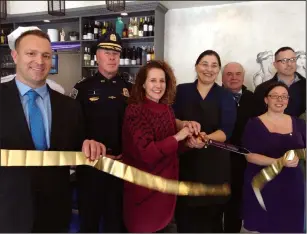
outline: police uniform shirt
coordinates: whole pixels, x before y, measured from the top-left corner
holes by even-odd
[[[128,82],[119,75],[117,75],[109,80],[102,75],[98,71],[95,75],[89,78],[84,78],[76,84],[70,95],[71,97],[81,102],[84,114],[86,126],[86,135],[87,139],[93,139],[106,145],[107,148],[111,154],[116,155],[121,154],[121,139],[122,125],[124,114],[132,84]]]

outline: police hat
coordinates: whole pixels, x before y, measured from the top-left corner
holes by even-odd
[[[113,32],[107,32],[98,39],[97,44],[97,50],[101,48],[101,49],[112,50],[119,52],[123,51],[122,50],[122,45],[120,36],[117,33]]]

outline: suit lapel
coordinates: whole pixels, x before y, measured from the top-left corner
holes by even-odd
[[[59,144],[57,142],[58,138],[55,136],[58,136],[60,134],[61,128],[61,124],[60,126],[61,120],[61,107],[62,105],[59,96],[59,94],[54,91],[48,86],[49,94],[50,94],[51,110],[51,124],[50,143],[50,149],[51,149],[55,148],[53,147]]]
[[[30,131],[28,125],[24,112],[22,104],[20,99],[20,95],[18,89],[16,85],[15,79],[13,79],[13,80],[2,85],[7,86],[2,88],[3,94],[2,98],[5,98],[2,102],[4,112],[2,116],[7,116],[3,119],[7,122],[4,123],[13,131],[19,132],[18,133],[18,137],[24,141],[25,145],[31,146],[31,148],[35,149],[35,148]],[[5,100],[7,98],[9,100]]]

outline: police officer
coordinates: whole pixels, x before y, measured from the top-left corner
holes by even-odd
[[[94,76],[81,79],[75,86],[70,95],[73,98],[79,100],[82,106],[86,124],[86,135],[88,139],[94,139],[103,143],[107,148],[107,153],[115,155],[115,159],[119,159],[121,152],[121,138],[122,124],[124,113],[132,84],[125,80],[118,72],[121,50],[122,52],[121,40],[118,34],[111,32],[103,35],[98,41],[96,47],[96,54],[98,66],[98,71]],[[80,166],[76,170],[78,202],[80,219],[80,232],[100,232],[99,227],[102,219],[103,232],[124,232],[122,217],[122,202],[123,184],[121,180],[108,174],[101,172],[90,167]]]

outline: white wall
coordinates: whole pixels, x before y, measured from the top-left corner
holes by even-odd
[[[232,61],[240,62],[246,69],[245,83],[252,91],[254,88],[252,82],[254,74],[260,70],[260,66],[256,61],[258,52],[271,51],[273,55],[277,49],[283,46],[289,46],[296,50],[301,50],[305,51],[306,37],[306,2],[301,1],[283,2],[271,2],[257,1],[218,6],[213,6],[171,10],[166,13],[165,40],[165,60],[169,62],[175,71],[179,83],[191,82],[195,80],[196,74],[194,68],[195,61],[200,53],[208,49],[212,49],[218,52],[221,57],[222,65]],[[218,82],[220,83],[221,77],[219,76]]]
[[[48,76],[48,78],[53,80],[62,86],[65,90],[65,95],[69,95],[71,91],[74,86],[81,78],[81,71],[79,67],[80,61],[80,54],[59,54],[58,57],[58,74],[53,74]]]

